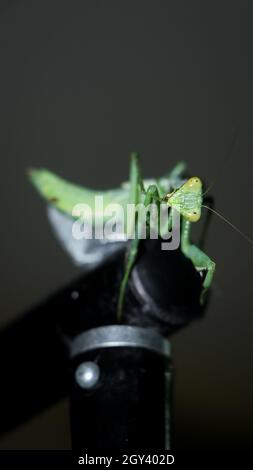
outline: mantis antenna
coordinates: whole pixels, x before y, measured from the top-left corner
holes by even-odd
[[[210,206],[203,205],[201,206],[209,210],[215,214],[225,222],[229,225],[236,231],[246,240],[252,245],[253,245],[253,240],[240,230],[240,229],[227,219],[221,214],[212,208],[208,207]]]

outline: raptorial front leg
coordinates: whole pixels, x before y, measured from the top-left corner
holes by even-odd
[[[190,243],[190,222],[183,219],[182,226],[181,245],[181,249],[185,256],[191,260],[195,267],[199,271],[206,270],[206,274],[203,282],[200,300],[201,305],[205,302],[206,295],[212,283],[213,277],[215,270],[215,263],[201,250],[196,246]]]
[[[121,283],[119,296],[117,316],[119,321],[121,320],[125,294],[126,289],[128,281],[138,253],[139,236],[138,231],[139,230],[138,223],[139,223],[138,218],[136,213],[134,231],[135,236],[130,245],[129,250],[127,257],[126,266],[124,276]],[[147,190],[145,196],[144,200],[144,204],[146,207],[151,204],[156,203],[154,204],[159,204],[160,199],[159,198],[158,188],[154,185],[150,185]],[[138,180],[137,184],[139,184],[141,189],[142,182]],[[138,197],[136,199],[135,205],[139,202]],[[146,223],[146,219],[140,222],[142,223]],[[136,180],[133,180],[133,184],[136,184]]]
[[[137,216],[135,210],[132,214],[132,220],[127,222],[128,231],[130,236],[133,232],[134,237],[131,241],[127,255],[124,275],[121,282],[119,295],[117,309],[117,317],[118,321],[121,321],[125,294],[126,289],[130,274],[136,258],[138,250],[138,245],[139,241],[138,237],[136,233],[137,225]],[[129,199],[129,203],[136,205],[140,202],[141,197],[141,193],[144,189],[143,182],[139,166],[139,157],[137,153],[131,154],[130,173],[130,182]]]

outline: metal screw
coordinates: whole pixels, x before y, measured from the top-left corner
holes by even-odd
[[[93,388],[98,381],[100,376],[100,370],[97,364],[93,362],[85,362],[80,364],[77,368],[75,372],[75,377],[76,381],[80,387],[85,389],[89,389]]]

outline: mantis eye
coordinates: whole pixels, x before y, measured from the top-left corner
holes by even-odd
[[[193,177],[189,178],[183,186],[183,188],[189,191],[194,192],[200,192],[202,189],[202,183],[199,177],[194,176],[196,177]]]
[[[189,185],[193,186],[194,188],[197,185],[201,185],[201,180],[197,177],[191,177],[188,181]]]
[[[185,217],[188,221],[192,222],[196,222],[200,219],[201,213],[200,209],[195,211],[190,212],[186,214],[185,213]]]

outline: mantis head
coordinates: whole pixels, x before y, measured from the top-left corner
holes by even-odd
[[[167,194],[166,199],[169,206],[175,209],[187,220],[191,222],[196,222],[200,219],[201,215],[202,197],[202,183],[199,177],[192,177],[177,189],[171,193]]]

